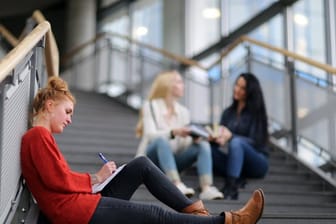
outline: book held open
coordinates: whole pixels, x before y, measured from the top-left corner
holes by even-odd
[[[194,124],[191,124],[186,127],[188,127],[190,131],[190,135],[193,136],[198,137],[209,138],[210,134],[209,133],[203,126]]]
[[[221,127],[217,124],[213,124],[213,126],[212,128],[209,126],[208,125],[204,127],[203,125],[195,124],[191,124],[187,126],[190,130],[190,135],[196,137],[202,137],[208,139],[209,137],[216,138],[220,136],[222,131],[222,127]]]

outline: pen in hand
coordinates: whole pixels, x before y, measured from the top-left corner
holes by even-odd
[[[101,159],[104,163],[105,164],[110,162],[111,161],[107,160],[103,154],[104,153],[99,152],[101,153],[98,154]],[[111,173],[114,173],[115,172],[117,167],[115,163],[114,165],[114,161],[113,164],[109,164],[110,166],[109,165],[110,169],[114,169],[112,170],[114,171],[111,170]]]
[[[99,152],[101,153],[98,154],[101,159],[104,163],[108,163],[109,162],[105,157],[103,154],[104,153]]]

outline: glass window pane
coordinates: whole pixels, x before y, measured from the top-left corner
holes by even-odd
[[[162,48],[163,44],[162,35],[163,32],[162,27],[163,22],[162,21],[162,0],[156,0],[150,1],[146,0],[148,1],[139,2],[139,5],[135,4],[132,23],[133,24],[132,35],[131,33],[132,38],[141,42],[141,43],[145,43],[158,48]],[[147,49],[141,49],[141,53],[146,56],[154,58],[161,58],[161,55],[155,52],[151,51]]]
[[[326,63],[326,58],[325,39],[325,21],[323,1],[309,0],[300,1],[294,5],[293,9],[294,13],[294,48],[295,52],[299,54],[323,63]],[[315,75],[325,80],[326,76],[325,72],[318,71],[311,66],[303,64],[299,64],[297,67],[298,69]]]
[[[133,24],[132,37],[142,42],[149,43],[157,47],[162,47],[162,0],[156,0],[154,1],[150,1],[149,4],[142,5],[142,7],[137,8],[136,5],[133,15]]]
[[[99,23],[99,29],[98,27],[99,32],[114,33],[123,35],[128,36],[129,34],[129,30],[130,22],[129,17],[126,10],[121,10],[116,14],[118,15],[112,15],[106,18]],[[113,46],[115,45],[122,48],[126,48],[129,44],[126,40],[119,38],[112,38],[111,36],[111,42]]]
[[[220,20],[221,14],[219,4],[221,0],[186,0],[186,54],[190,56],[194,55],[203,50],[220,39]]]
[[[228,28],[224,28],[224,32],[226,30],[230,32],[234,31],[236,29],[241,25],[246,22],[262,10],[264,9],[277,0],[223,0],[223,6],[225,11],[229,15],[224,19],[228,19]]]
[[[275,47],[284,48],[284,42],[283,19],[282,15],[278,15],[251,33],[249,36],[254,39],[268,44]],[[258,47],[254,47],[253,50],[253,54],[257,54],[255,56],[262,57],[263,61],[267,61],[272,64],[275,63],[275,65],[282,64],[284,63],[284,57],[283,55],[270,50],[268,50],[265,48]]]

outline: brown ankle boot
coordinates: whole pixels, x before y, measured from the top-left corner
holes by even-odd
[[[204,206],[202,201],[200,200],[197,201],[183,209],[181,212],[184,213],[192,214],[202,216],[208,216],[210,215],[208,211]]]
[[[225,224],[256,224],[257,222],[260,218],[263,212],[264,204],[264,195],[262,189],[257,189],[259,190],[254,191],[253,195],[245,205],[244,207],[237,211],[225,212]]]

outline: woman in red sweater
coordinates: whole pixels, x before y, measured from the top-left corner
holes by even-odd
[[[29,188],[36,200],[40,209],[47,217],[51,223],[63,224],[70,223],[78,224],[91,223],[121,223],[125,224],[132,223],[141,223],[160,224],[169,223],[174,224],[178,223],[231,224],[252,224],[257,222],[263,213],[264,199],[262,190],[256,190],[251,198],[243,208],[234,212],[224,212],[218,216],[211,216],[204,207],[201,201],[193,202],[182,194],[166,177],[156,166],[145,157],[138,157],[127,164],[113,180],[99,193],[93,193],[92,186],[105,180],[116,170],[117,166],[113,161],[105,163],[96,174],[78,173],[71,170],[58,147],[53,136],[56,133],[62,133],[64,128],[71,123],[75,101],[65,81],[57,77],[48,79],[48,85],[37,93],[33,103],[34,114],[33,119],[33,127],[25,133],[22,139],[21,152],[21,160],[22,172]],[[178,212],[173,212],[154,205],[141,204],[129,201],[132,195],[141,184],[144,184],[153,195],[168,206]],[[185,214],[183,213],[191,213],[196,215]]]

